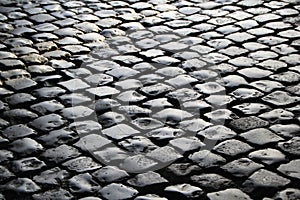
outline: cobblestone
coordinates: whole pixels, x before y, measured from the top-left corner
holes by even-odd
[[[96,199],[208,199],[212,200],[225,199],[299,199],[299,122],[299,100],[300,60],[298,47],[300,43],[299,14],[300,8],[297,0],[244,0],[240,1],[206,0],[151,0],[140,2],[136,0],[116,1],[85,0],[81,1],[13,1],[5,0],[0,2],[0,172],[0,199]]]

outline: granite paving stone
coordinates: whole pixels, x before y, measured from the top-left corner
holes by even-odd
[[[153,0],[141,1],[135,0],[117,1],[83,0],[60,1],[54,0],[17,1],[1,0],[0,8],[0,199],[37,199],[41,200],[56,199],[108,200],[119,199],[153,200],[158,199],[231,199],[264,199],[299,199],[299,115],[300,111],[299,102],[300,59],[299,55],[300,37],[298,0]]]

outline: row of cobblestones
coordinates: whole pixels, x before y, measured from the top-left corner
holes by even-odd
[[[23,199],[45,200],[52,199],[108,200],[127,199],[143,200],[184,199],[234,200],[243,199],[280,199],[285,200],[300,199],[300,146],[299,127],[300,33],[299,0],[272,1],[268,0],[192,0],[188,1],[160,0],[139,1],[135,0],[111,1],[88,0],[78,1],[54,0],[39,0],[23,1],[1,0],[0,8],[0,200]]]

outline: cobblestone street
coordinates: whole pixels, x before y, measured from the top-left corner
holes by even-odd
[[[300,75],[300,0],[150,0],[146,1],[130,0],[117,1],[101,0],[71,1],[67,0],[0,0],[0,200],[121,200],[125,199],[144,200],[182,200],[186,199],[213,200],[300,200]]]

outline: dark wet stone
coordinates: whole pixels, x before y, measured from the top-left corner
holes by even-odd
[[[264,188],[264,189],[268,188],[272,188],[276,189],[280,187],[282,187],[290,183],[290,180],[289,180],[274,173],[264,169],[260,169],[250,176],[243,184],[245,190],[250,192],[256,189]],[[267,179],[264,177],[268,177]]]
[[[277,124],[273,125],[269,128],[277,134],[281,136],[291,138],[297,136],[298,136],[298,134],[300,130],[300,126],[296,124]]]
[[[245,117],[238,119],[236,119],[230,122],[230,126],[234,128],[235,129],[243,131],[251,130],[251,129],[264,127],[268,125],[269,123],[266,121],[254,116],[249,116],[251,117]]]
[[[285,92],[281,91],[275,91],[262,98],[263,101],[270,103],[274,105],[281,106],[287,105],[298,102],[300,98],[296,97],[297,96],[292,96]]]
[[[41,188],[35,183],[30,179],[28,178],[18,178],[11,181],[6,184],[6,189],[10,191],[16,192],[27,193],[33,193],[39,191]]]
[[[6,84],[15,90],[20,90],[32,88],[38,84],[34,81],[28,78],[16,78],[18,79],[13,79],[5,81],[5,85]]]
[[[125,124],[118,124],[108,128],[107,128],[103,130],[102,131],[103,134],[114,139],[119,140],[132,135],[140,133],[139,132],[139,131],[134,129],[131,127]]]
[[[14,174],[4,167],[2,166],[0,166],[0,173],[1,171],[0,177],[0,181],[3,182],[8,180],[9,179],[13,178],[14,176]]]
[[[203,192],[201,188],[184,183],[185,184],[181,184],[169,186],[164,189],[164,191],[170,193],[170,194],[174,194],[182,196],[185,198],[191,199],[195,199],[200,197],[201,196]]]
[[[98,169],[102,166],[101,165],[93,161],[91,158],[87,157],[79,157],[74,159],[73,159],[66,162],[62,164],[65,167],[71,171],[77,172],[80,173],[88,171],[92,171],[93,170]]]
[[[65,122],[62,118],[62,117],[56,114],[50,114],[38,118],[33,121],[32,120],[31,126],[42,131],[48,131],[61,127]]]
[[[300,142],[300,137],[293,137],[293,138],[285,142],[282,142],[278,143],[279,148],[280,148],[284,151],[294,155],[300,155],[300,150],[299,146]]]
[[[270,165],[279,162],[285,161],[286,158],[284,154],[281,152],[275,149],[268,148],[266,149],[258,150],[250,153],[248,156],[250,158],[254,160],[257,160],[268,165]]]
[[[226,160],[222,157],[207,150],[202,150],[197,152],[196,152],[190,155],[189,158],[191,160],[199,165],[200,167],[207,168],[218,166],[226,162]]]
[[[14,172],[19,173],[23,173],[27,172],[40,170],[47,165],[42,161],[38,159],[35,157],[28,157],[30,158],[19,159],[21,160],[16,160],[12,162],[12,168]]]
[[[239,177],[246,177],[248,176],[259,169],[265,167],[261,164],[259,164],[247,158],[241,158],[237,160],[235,160],[233,161],[221,167],[221,168],[227,172],[228,172],[234,176]]]
[[[37,194],[35,194],[32,196],[34,200],[42,200],[53,199],[57,199],[70,200],[74,198],[72,194],[67,191],[63,189],[56,189],[54,190],[50,190],[43,193]]]
[[[57,163],[63,162],[64,160],[76,157],[80,155],[80,154],[77,149],[74,148],[66,145],[65,144],[60,146],[59,146],[55,148],[47,149],[42,155],[43,158],[49,161]]]
[[[28,122],[38,117],[38,115],[32,112],[25,109],[12,109],[14,110],[10,110],[3,112],[3,115],[4,119],[9,121],[12,125],[17,124],[27,123]]]
[[[230,188],[225,190],[217,192],[209,193],[207,195],[210,200],[221,200],[225,199],[238,200],[242,200],[240,199],[247,200],[252,200],[247,194],[240,190],[235,188]]]
[[[112,200],[123,199],[127,199],[132,198],[138,194],[138,191],[130,187],[126,186],[122,184],[114,183],[111,184],[106,186],[100,190],[101,195],[105,198],[108,199]]]
[[[216,174],[209,173],[207,174],[195,175],[191,176],[191,181],[195,184],[199,185],[199,186],[207,191],[216,191],[234,186],[234,183],[230,180],[220,175]]]
[[[127,183],[131,185],[131,186],[140,187],[145,187],[149,186],[154,187],[152,186],[160,184],[158,185],[164,184],[168,182],[165,178],[161,177],[158,173],[150,171],[151,172],[148,172],[136,175],[136,176],[128,180]]]
[[[83,173],[85,174],[80,174],[75,176],[70,179],[69,178],[69,183],[70,191],[73,193],[93,193],[98,192],[101,188],[98,184],[89,173]]]
[[[40,174],[33,177],[33,180],[38,183],[41,184],[53,186],[58,186],[61,182],[66,180],[69,176],[69,174],[67,171],[63,170],[58,167],[57,167],[41,172]]]
[[[11,140],[13,140],[24,137],[29,136],[36,135],[37,133],[32,129],[22,124],[18,124],[20,125],[14,125],[9,127],[4,130],[3,129],[2,135]]]
[[[270,107],[263,104],[257,103],[242,103],[244,104],[240,104],[236,106],[231,107],[235,109],[236,109],[243,113],[247,115],[259,114],[265,111],[271,110],[270,109]]]
[[[257,81],[250,83],[250,85],[264,92],[270,92],[274,90],[275,89],[283,88],[284,86],[280,83],[275,81],[263,80],[259,80],[261,81]]]
[[[228,156],[236,156],[236,155],[248,152],[251,150],[253,150],[253,147],[252,147],[246,143],[240,141],[235,139],[231,139],[220,143],[212,149],[221,154],[224,154]]]

